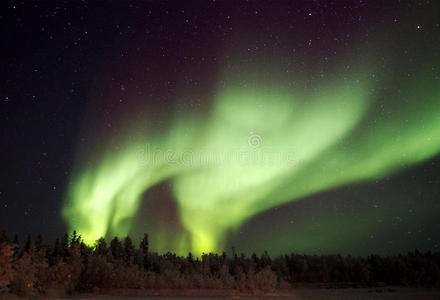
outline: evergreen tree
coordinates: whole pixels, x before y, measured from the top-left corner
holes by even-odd
[[[127,262],[131,261],[134,258],[135,254],[135,248],[131,239],[128,235],[124,240],[124,246],[123,244],[124,250],[124,260]]]
[[[67,259],[69,252],[69,237],[67,233],[65,233],[61,241],[60,252],[60,254],[64,261]]]
[[[29,253],[30,250],[32,245],[31,238],[30,234],[27,234],[25,242],[21,256],[22,255],[24,254],[22,253]]]
[[[12,243],[14,250],[14,257],[17,257],[19,254],[19,244],[18,235],[16,234],[15,233]]]
[[[71,248],[73,244],[79,244],[79,238],[75,229],[72,234],[71,240],[70,242],[70,246]]]
[[[0,243],[9,243],[10,241],[6,230],[2,230],[2,232],[0,234]]]
[[[149,239],[148,234],[144,234],[143,238],[140,244],[140,248],[142,252],[143,260],[143,266],[145,270],[147,270],[151,269],[151,264],[149,258]]]
[[[121,243],[118,238],[118,237],[115,236],[112,240],[110,244],[110,250],[112,254],[115,259],[119,259],[123,257],[123,247]]]
[[[91,248],[84,243],[85,242],[80,239],[79,240],[79,244],[81,256],[83,256],[85,258],[92,254],[92,248]]]
[[[13,278],[13,259],[14,251],[13,246],[9,244],[4,241],[3,241],[1,242],[0,243],[0,292],[8,285],[9,285]]]
[[[67,289],[70,292],[74,291],[79,283],[80,278],[82,270],[83,270],[83,263],[81,255],[80,246],[77,242],[76,238],[75,241],[71,246],[69,250],[69,254],[66,262],[69,268],[69,272],[67,280],[68,280]]]
[[[54,243],[53,250],[50,257],[50,264],[53,265],[57,262],[59,258],[61,253],[59,237],[58,239],[57,237]]]
[[[140,247],[144,256],[147,255],[148,255],[149,249],[149,241],[148,234],[144,234],[144,236],[140,244]]]
[[[22,256],[14,265],[14,275],[13,279],[11,283],[11,291],[16,294],[20,296],[35,296],[35,285],[37,281],[37,275],[38,271],[36,267],[33,263],[32,254],[29,248],[29,251],[24,251]]]
[[[41,234],[38,234],[35,240],[34,245],[36,251],[40,251],[42,249],[43,245],[43,238]]]
[[[102,237],[96,241],[95,244],[95,250],[94,252],[95,254],[104,256],[107,254],[108,250],[107,244],[104,238]]]
[[[15,233],[12,243],[15,244],[18,248],[19,244],[18,235],[16,234]]]

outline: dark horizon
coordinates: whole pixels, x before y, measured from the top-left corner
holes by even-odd
[[[198,257],[191,254],[181,257],[169,252],[161,255],[150,251],[148,235],[144,236],[138,246],[128,237],[120,240],[114,237],[109,244],[102,238],[91,248],[84,244],[75,232],[71,237],[65,236],[51,246],[45,245],[40,237],[33,242],[26,241],[25,246],[18,249],[3,233],[0,237],[0,265],[2,269],[0,280],[0,295],[6,291],[24,297],[50,296],[82,293],[122,295],[189,295],[195,291],[200,295],[225,295],[294,295],[298,288],[345,289],[349,288],[368,289],[377,293],[394,293],[401,288],[425,288],[430,295],[434,295],[440,285],[440,253],[423,253],[416,251],[403,255],[383,257],[372,255],[365,258],[336,255],[311,255],[287,254],[272,258],[266,253],[248,256],[236,254],[229,256],[225,253],[219,254],[207,253]]]
[[[26,252],[26,245],[34,245],[37,243],[42,247],[46,248],[48,253],[51,252],[56,244],[67,238],[70,244],[72,240],[77,239],[78,243],[82,243],[92,251],[96,250],[97,245],[104,240],[109,246],[112,241],[116,239],[121,242],[128,238],[136,245],[139,245],[146,236],[152,238],[148,233],[144,233],[143,236],[134,238],[130,236],[108,236],[99,238],[94,242],[87,245],[81,237],[81,234],[75,230],[70,233],[65,232],[64,234],[56,237],[52,240],[46,239],[43,235],[39,234],[35,235],[27,234],[23,236],[16,234],[11,234],[5,229],[0,230],[0,242],[5,242],[15,247],[16,254]],[[170,251],[162,252],[150,251],[148,252],[163,256],[168,254],[172,254],[178,257],[186,258],[189,255],[199,259],[205,255],[226,255],[231,257],[240,256],[250,257],[254,255],[260,256],[263,255],[268,255],[271,257],[277,257],[285,255],[320,256],[336,256],[360,258],[367,258],[371,256],[386,257],[394,257],[404,255],[411,255],[415,253],[434,255],[440,254],[440,251],[431,251],[433,250],[422,251],[417,248],[411,249],[405,252],[391,253],[369,253],[362,255],[355,255],[348,253],[322,253],[318,254],[314,253],[287,252],[276,255],[271,255],[267,250],[263,250],[260,252],[247,252],[241,251],[239,246],[235,245],[231,245],[230,249],[225,249],[218,252],[208,252],[197,255],[191,253],[191,251],[185,254],[179,255]],[[149,244],[149,249],[154,249],[154,245]]]

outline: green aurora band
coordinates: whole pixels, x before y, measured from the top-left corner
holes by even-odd
[[[120,146],[102,153],[100,159],[77,173],[69,190],[63,214],[71,230],[76,229],[88,244],[109,233],[123,237],[131,231],[131,221],[136,214],[145,192],[162,181],[170,181],[181,221],[188,234],[178,234],[175,249],[167,249],[157,244],[158,251],[173,250],[179,254],[223,251],[227,236],[251,217],[272,207],[342,185],[379,178],[430,158],[440,152],[440,93],[435,79],[427,75],[428,65],[421,67],[416,80],[404,79],[396,89],[382,94],[393,107],[392,113],[385,113],[373,91],[379,88],[366,68],[347,78],[328,79],[313,90],[302,90],[291,86],[272,73],[269,78],[244,73],[234,76],[224,76],[209,114],[201,116],[176,115],[172,124],[165,132],[148,133],[146,137],[121,141]],[[244,78],[254,78],[247,84],[243,84]],[[133,125],[139,130],[144,125]]]

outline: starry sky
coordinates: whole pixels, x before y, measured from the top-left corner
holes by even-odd
[[[440,4],[435,1],[315,1],[5,1],[0,4],[0,28],[3,40],[1,65],[0,118],[2,132],[0,156],[0,227],[21,235],[42,233],[49,241],[75,228],[90,245],[100,236],[150,234],[151,248],[160,252],[174,251],[180,254],[230,250],[232,246],[246,253],[267,251],[273,255],[291,252],[315,254],[336,253],[357,255],[398,253],[416,249],[438,251],[440,243],[440,226],[437,220],[440,208]],[[271,152],[271,161],[251,156],[265,151]],[[209,160],[197,161],[203,151],[209,151]],[[239,156],[224,158],[225,153]]]

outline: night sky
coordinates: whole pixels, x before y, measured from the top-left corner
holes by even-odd
[[[160,252],[173,251],[179,254],[237,249],[246,253],[267,251],[273,255],[291,252],[315,254],[336,253],[357,255],[398,253],[416,249],[438,251],[440,244],[440,70],[440,3],[436,1],[315,1],[4,1],[0,4],[1,56],[0,120],[2,130],[0,158],[0,228],[20,235],[41,233],[49,241],[75,228],[90,245],[100,236],[131,235],[137,240],[145,231],[150,234],[151,248]]]

